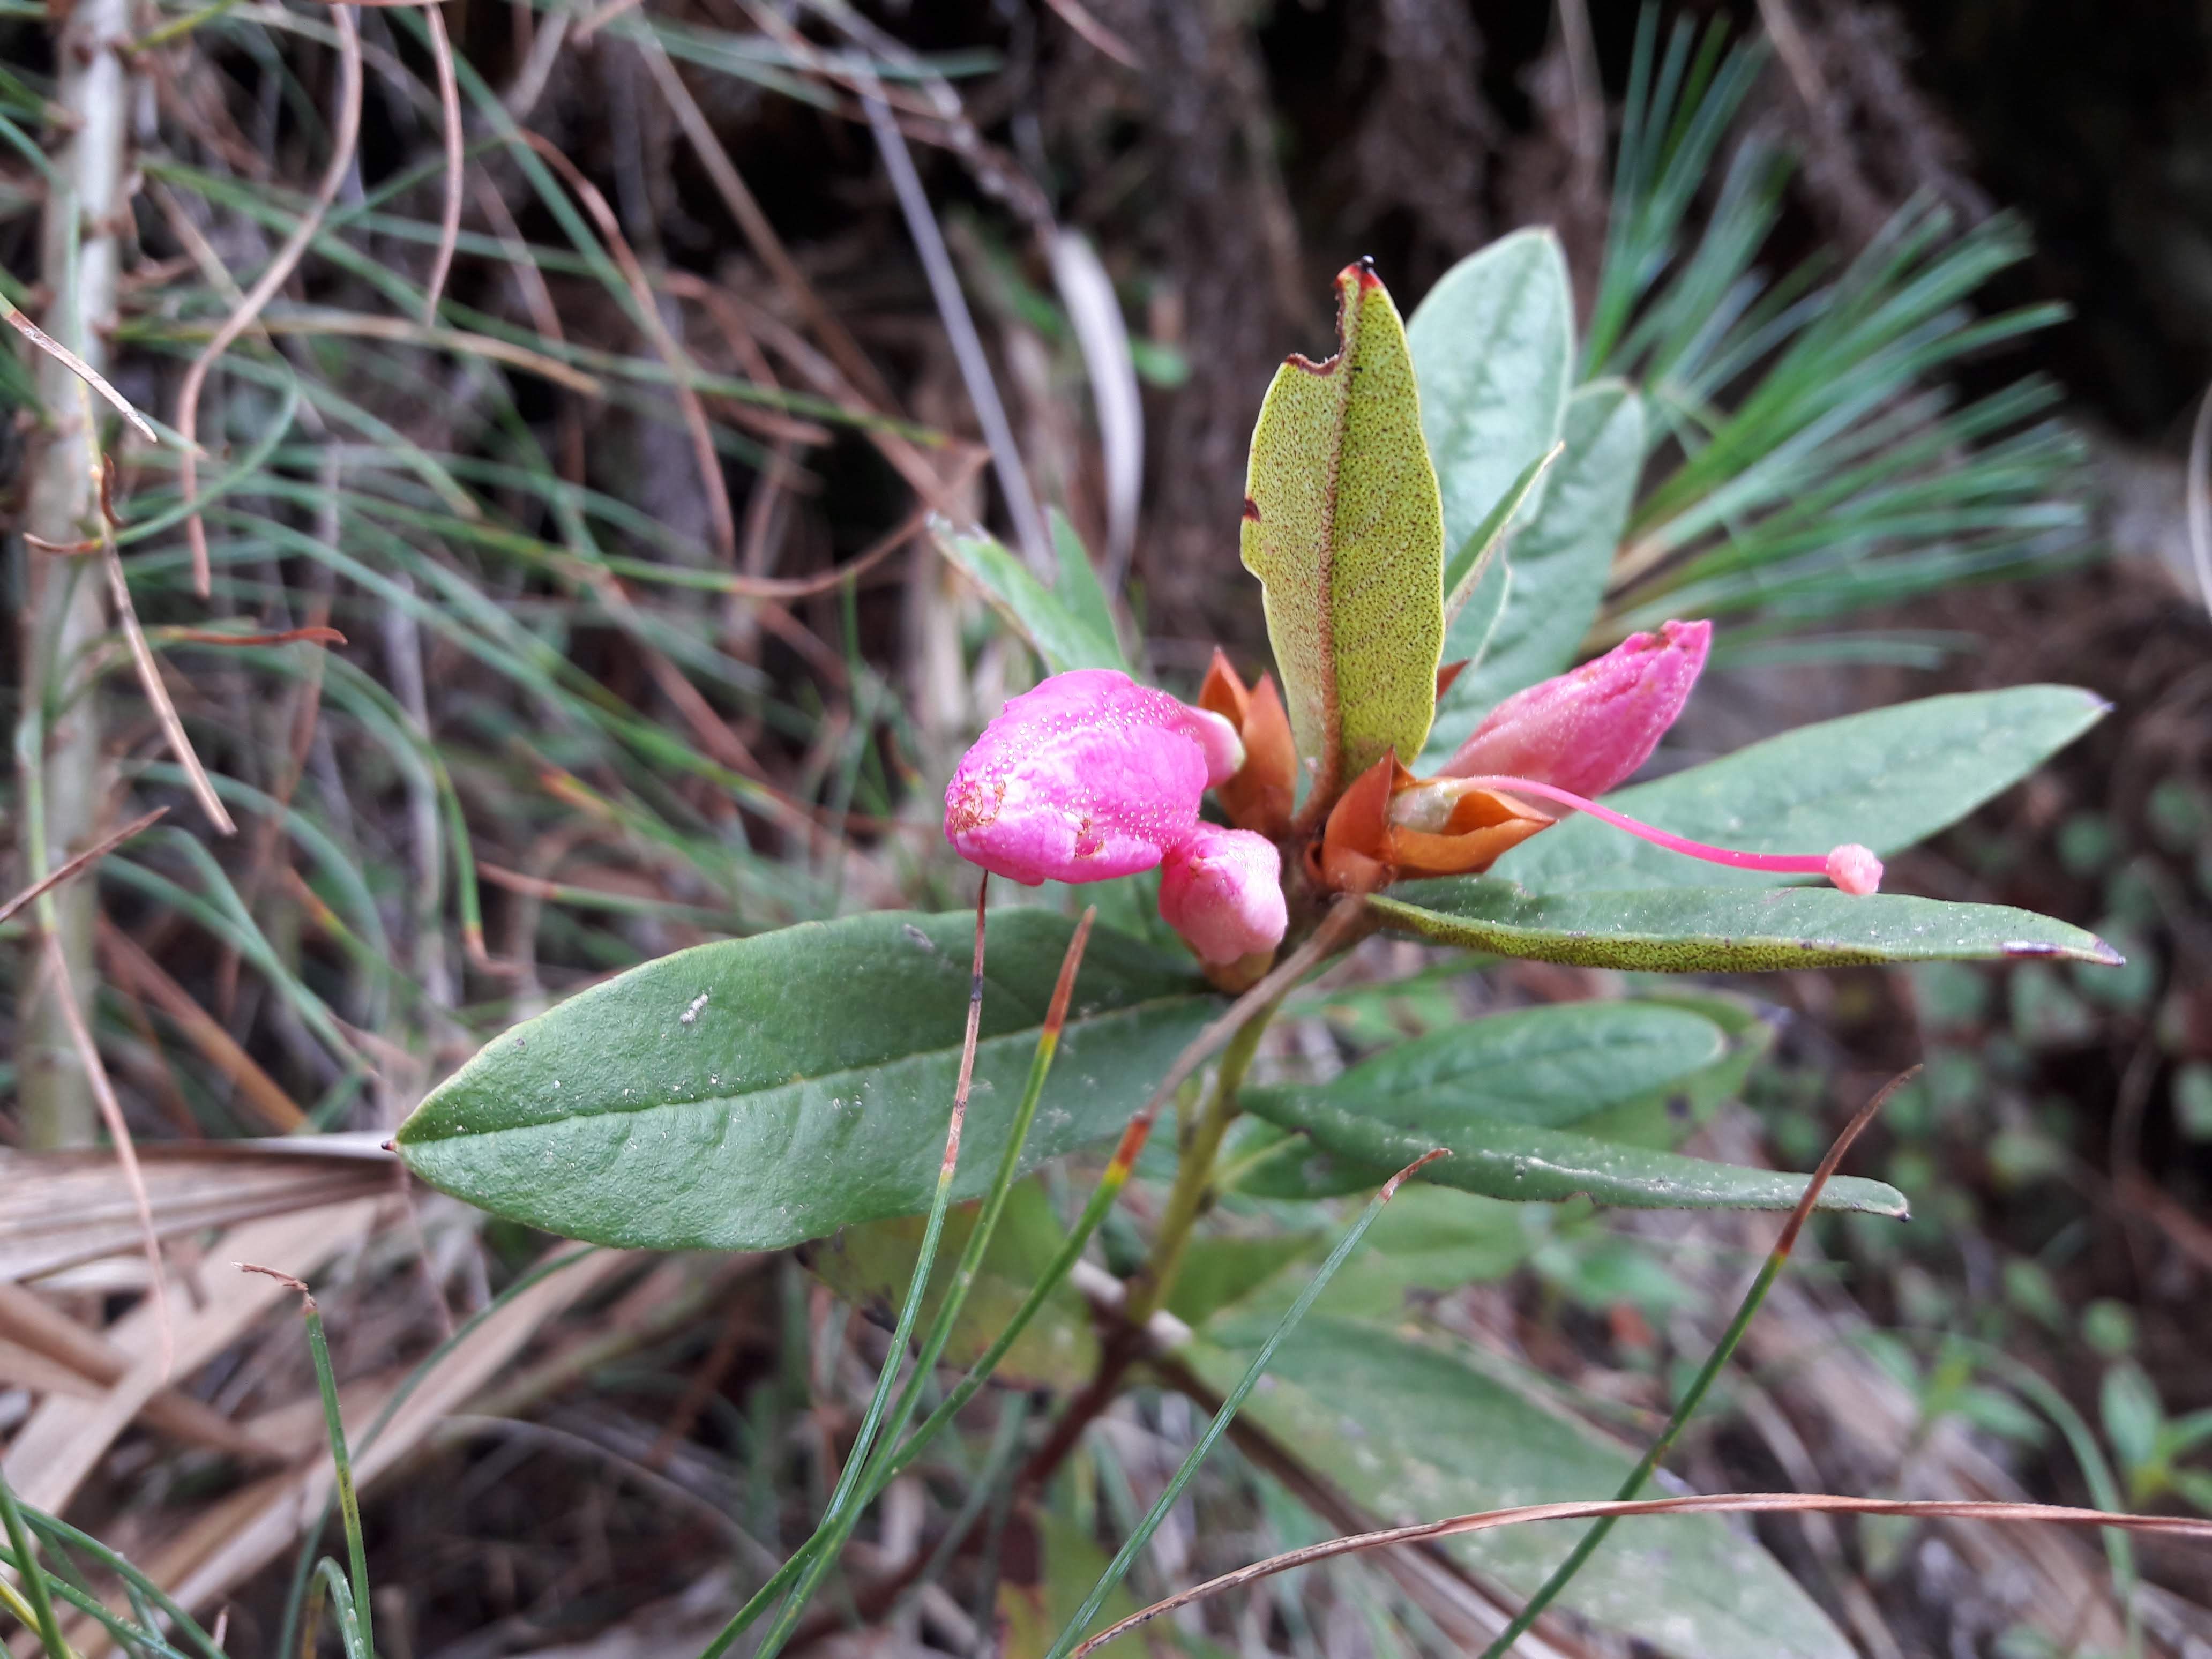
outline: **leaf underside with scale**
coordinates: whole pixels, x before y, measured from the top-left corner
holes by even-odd
[[[1338,276],[1340,354],[1321,365],[1294,356],[1276,374],[1254,430],[1241,538],[1243,562],[1262,583],[1268,630],[1299,757],[1319,787],[1330,792],[1389,751],[1418,755],[1431,727],[1443,635],[1444,521],[1436,471],[1423,439],[1421,404],[1403,326],[1388,293],[1369,269],[1355,265]]]

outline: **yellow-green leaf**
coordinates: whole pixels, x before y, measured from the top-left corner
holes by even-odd
[[[1340,353],[1323,364],[1291,356],[1272,383],[1253,436],[1242,537],[1243,561],[1263,582],[1267,617],[1298,751],[1317,788],[1330,792],[1394,747],[1401,756],[1418,756],[1430,728],[1443,636],[1443,507],[1422,433],[1419,403],[1402,322],[1382,283],[1362,264],[1338,276]]]

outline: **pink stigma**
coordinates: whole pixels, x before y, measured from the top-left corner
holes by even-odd
[[[1717,847],[1686,838],[1634,819],[1596,802],[1547,783],[1510,775],[1490,775],[1452,780],[1457,784],[1512,794],[1532,796],[1579,811],[1671,852],[1726,866],[1773,872],[1825,876],[1839,890],[1862,897],[1877,891],[1884,866],[1870,849],[1855,843],[1840,845],[1824,855],[1767,854]]]

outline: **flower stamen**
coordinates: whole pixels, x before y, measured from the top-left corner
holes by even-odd
[[[1884,870],[1881,861],[1870,849],[1855,843],[1842,844],[1825,854],[1778,854],[1754,853],[1700,842],[1648,824],[1557,786],[1511,775],[1486,775],[1451,781],[1472,787],[1535,797],[1581,811],[1667,850],[1717,865],[1770,872],[1826,876],[1838,889],[1861,896],[1876,892]]]

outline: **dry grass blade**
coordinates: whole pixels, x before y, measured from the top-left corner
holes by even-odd
[[[900,129],[878,87],[871,84],[864,100],[869,124],[915,246],[971,403],[993,455],[994,469],[1024,557],[1035,572],[1049,580],[1054,556],[989,364],[943,237]]]
[[[0,923],[4,923],[40,896],[64,883],[155,823],[167,813],[167,807],[159,807],[135,820],[71,858],[0,906]]]
[[[635,1255],[601,1249],[532,1285],[494,1310],[459,1340],[374,1436],[362,1435],[353,1462],[356,1480],[364,1492],[417,1452],[441,1423],[504,1375],[524,1346],[571,1304],[638,1264]],[[206,1510],[190,1528],[143,1566],[188,1610],[208,1607],[284,1551],[321,1510],[332,1486],[328,1461],[317,1459],[301,1470],[255,1483]],[[105,1650],[88,1629],[71,1632],[86,1659]]]
[[[163,641],[220,647],[264,647],[300,642],[343,646],[348,642],[345,635],[337,629],[324,625],[308,625],[276,632],[240,633],[185,627],[164,627],[155,631]]]
[[[212,366],[251,325],[291,273],[318,231],[353,163],[362,107],[363,75],[358,27],[349,6],[334,5],[330,9],[340,46],[341,75],[332,152],[308,208],[262,275],[188,368],[179,395],[177,428],[185,444],[179,471],[179,489],[187,503],[197,497],[197,431],[200,396]],[[204,599],[211,594],[211,574],[206,530],[196,509],[185,520],[196,593]]]
[[[0,1343],[41,1358],[85,1385],[72,1391],[94,1394],[120,1380],[131,1367],[130,1356],[102,1334],[87,1328],[52,1307],[39,1295],[13,1284],[0,1283]],[[142,1423],[185,1444],[200,1445],[252,1460],[264,1460],[274,1455],[270,1446],[203,1401],[172,1389],[162,1389],[148,1398],[139,1413]]]
[[[489,336],[401,318],[318,307],[295,307],[259,320],[259,327],[268,334],[334,335],[398,341],[498,361],[538,375],[581,394],[595,398],[604,396],[605,386],[598,378],[523,345]]]
[[[110,1340],[134,1358],[131,1369],[96,1401],[50,1395],[19,1429],[5,1458],[6,1475],[28,1504],[60,1513],[117,1437],[162,1384],[162,1373],[144,1353],[153,1333],[149,1310],[137,1308],[110,1328]],[[381,1200],[363,1200],[249,1223],[222,1236],[217,1249],[276,1263],[294,1274],[307,1274],[367,1237]],[[230,1346],[284,1294],[273,1283],[219,1273],[200,1285],[201,1301],[183,1305],[176,1326],[177,1369],[188,1374]]]
[[[2185,481],[2187,528],[2192,565],[2198,584],[2200,601],[2212,612],[2212,478],[2207,476],[2212,473],[2212,386],[2203,395],[2193,425]]]
[[[101,918],[97,939],[113,976],[130,984],[170,1018],[207,1061],[231,1079],[240,1102],[269,1128],[282,1134],[297,1131],[308,1124],[306,1114],[211,1015],[129,936]]]
[[[1097,19],[1078,0],[1046,0],[1048,6],[1078,35],[1104,55],[1130,69],[1141,70],[1145,65],[1133,49]]]
[[[187,775],[196,799],[218,832],[226,836],[235,834],[235,825],[220,799],[185,730],[131,602],[127,580],[111,535],[105,535],[101,557],[113,605],[140,681],[173,755]]]
[[[94,1098],[112,1140],[117,1158],[137,1211],[143,1248],[148,1261],[160,1336],[162,1379],[166,1381],[174,1364],[174,1328],[152,1208],[133,1140],[112,1083],[70,981],[70,965],[58,934],[49,931],[42,935],[50,988],[58,1001]]]
[[[35,348],[57,360],[117,410],[150,443],[161,441],[156,429],[107,380],[75,353],[47,334],[13,305],[0,297],[6,320]]]
[[[638,32],[638,50],[717,191],[754,252],[775,279],[840,371],[879,411],[896,412],[896,404],[876,366],[816,292],[761,208],[657,39],[648,31]]]
[[[1888,1500],[1826,1494],[1755,1493],[1699,1495],[1631,1501],[1565,1502],[1516,1507],[1330,1540],[1255,1563],[1162,1600],[1100,1632],[1073,1650],[1069,1659],[1078,1659],[1146,1623],[1200,1601],[1291,1569],[1355,1553],[1542,1522],[1700,1514],[1826,1513],[2119,1528],[2212,1543],[2212,1519],[2114,1513],[2068,1506],[1961,1500]]]
[[[1142,495],[1144,462],[1144,425],[1141,396],[1126,325],[1111,279],[1089,240],[1080,232],[1065,228],[1054,235],[1050,248],[1052,272],[1083,356],[1097,422],[1106,495],[1106,534],[1103,580],[1109,594],[1118,589],[1133,553]]]
[[[933,511],[926,503],[859,555],[844,563],[813,576],[799,578],[752,577],[732,574],[715,583],[716,590],[744,597],[778,599],[803,598],[830,592],[872,569],[925,531]],[[979,454],[964,457],[951,483],[958,489],[975,476],[984,459]]]
[[[422,8],[438,84],[446,168],[440,240],[427,285],[422,317],[425,325],[434,324],[457,246],[460,223],[465,161],[462,112],[451,42],[440,3],[430,3]]]
[[[1729,1326],[1681,1395],[1664,1426],[1614,1494],[1616,1501],[1632,1501],[1664,1459],[1742,1341],[1795,1248],[1805,1224],[1850,1146],[1900,1090],[1920,1074],[1917,1064],[1892,1079],[1860,1108],[1828,1148],[1739,1304]],[[1485,1650],[1480,1659],[1504,1659],[1516,1641],[1569,1585],[1610,1532],[1614,1521],[1606,1517],[1591,1527],[1528,1600],[1506,1628]]]
[[[330,1135],[217,1142],[159,1143],[139,1150],[155,1227],[162,1238],[175,1238],[309,1209],[322,1210],[356,1198],[390,1194],[393,1160],[375,1146],[376,1136]],[[71,1267],[112,1258],[131,1249],[139,1234],[136,1206],[122,1185],[113,1158],[103,1151],[87,1149],[42,1153],[0,1152],[0,1283],[28,1280]]]
[[[702,399],[690,383],[691,368],[659,314],[658,302],[646,273],[620,228],[619,221],[603,195],[564,154],[541,136],[526,130],[519,136],[556,168],[590,214],[630,290],[640,323],[671,374],[672,387],[693,444],[716,548],[726,566],[734,566],[738,556],[737,529],[727,488]]]

